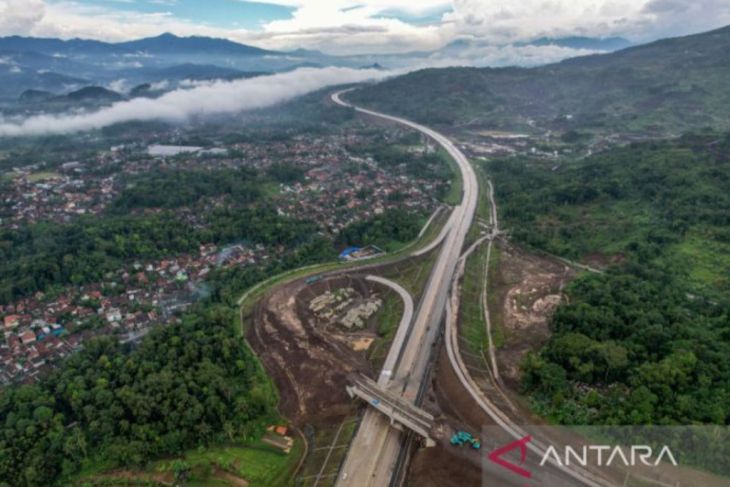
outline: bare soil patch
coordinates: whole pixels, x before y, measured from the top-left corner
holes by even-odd
[[[619,264],[625,261],[625,256],[621,254],[609,255],[598,252],[594,252],[585,256],[581,260],[582,263],[591,267],[599,269],[604,269],[612,265]]]
[[[371,293],[366,281],[358,277],[339,277],[308,284],[301,280],[278,287],[265,296],[256,306],[247,335],[249,342],[261,359],[277,386],[280,396],[279,408],[282,414],[299,426],[307,424],[330,424],[354,413],[357,404],[348,397],[345,389],[348,375],[357,372],[373,375],[365,355],[364,346],[365,333],[361,330],[354,335],[336,327],[324,327],[309,308],[311,300],[327,290],[348,287],[354,288],[362,296],[368,297]]]
[[[248,487],[249,482],[242,478],[218,467],[215,467],[213,471],[213,476],[218,479],[223,480],[233,487]]]
[[[565,286],[575,275],[575,271],[565,264],[555,259],[529,254],[516,247],[503,243],[500,246],[500,261],[491,291],[496,294],[499,309],[494,313],[498,317],[497,326],[501,327],[504,337],[504,343],[497,351],[497,358],[501,376],[507,385],[514,389],[518,386],[520,362],[530,350],[537,350],[544,345],[550,336],[549,321],[552,314],[563,299],[562,291]]]
[[[157,472],[151,473],[127,470],[117,470],[95,476],[92,478],[84,480],[89,481],[93,484],[94,480],[112,479],[125,480],[129,480],[148,481],[155,482],[160,485],[170,486],[174,485],[174,476],[172,472]]]

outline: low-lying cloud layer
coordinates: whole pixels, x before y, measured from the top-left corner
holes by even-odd
[[[16,122],[0,120],[0,136],[27,136],[70,133],[100,128],[127,121],[141,121],[160,120],[174,122],[183,122],[196,115],[209,115],[233,113],[267,107],[330,86],[385,78],[389,73],[377,70],[360,70],[330,67],[321,69],[303,68],[290,72],[235,81],[221,81],[191,89],[175,90],[156,99],[140,98],[121,102],[94,112],[77,114],[45,115],[34,116]]]

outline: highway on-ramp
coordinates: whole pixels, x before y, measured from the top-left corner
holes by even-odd
[[[477,207],[478,185],[476,174],[465,156],[448,138],[432,129],[405,119],[353,106],[341,99],[342,91],[332,94],[332,100],[339,105],[353,108],[358,112],[406,126],[425,134],[439,144],[458,165],[463,182],[463,193],[461,203],[453,209],[442,245],[413,319],[402,341],[393,343],[390,353],[397,357],[386,387],[406,399],[418,404],[422,395],[424,382],[432,356],[432,345],[437,341],[452,278]],[[389,485],[400,460],[400,454],[403,443],[403,434],[390,426],[389,420],[376,411],[369,409],[365,414],[339,475],[337,485],[346,486],[372,486],[383,487]]]

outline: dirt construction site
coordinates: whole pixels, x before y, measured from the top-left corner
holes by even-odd
[[[299,426],[309,423],[335,422],[353,413],[353,404],[346,392],[347,376],[355,371],[372,375],[372,369],[366,358],[367,345],[375,336],[365,319],[362,327],[350,328],[340,324],[338,318],[362,303],[376,302],[370,299],[375,292],[362,277],[340,277],[307,284],[304,279],[280,286],[264,297],[255,308],[252,323],[247,335],[249,342],[262,360],[269,374],[273,377],[280,394],[280,413]],[[337,310],[344,302],[349,304]]]
[[[566,283],[576,274],[558,261],[529,254],[504,242],[499,242],[499,257],[490,267],[490,283],[488,288],[493,327],[497,327],[504,340],[497,349],[497,364],[506,381],[497,389],[489,369],[486,356],[463,356],[472,378],[495,404],[511,416],[523,418],[525,423],[538,424],[538,418],[532,418],[518,393],[519,362],[526,352],[542,345],[549,336],[548,324],[550,315],[562,298],[561,292]],[[486,453],[514,439],[494,427],[495,423],[474,401],[458,379],[443,348],[437,360],[430,386],[427,407],[437,409],[443,421],[448,423],[455,429],[462,429],[481,435],[481,453],[462,447],[454,447],[447,442],[441,442],[436,447],[417,451],[411,461],[407,485],[420,486],[482,486],[483,465]],[[503,478],[494,478],[500,471],[490,471],[495,485],[523,485],[522,479],[516,479],[508,474]],[[481,434],[484,427],[489,429],[489,435]]]
[[[261,359],[280,392],[280,413],[302,430],[309,431],[310,448],[328,453],[315,461],[309,472],[312,482],[299,482],[299,485],[334,485],[337,471],[364,405],[350,398],[346,392],[349,375],[357,372],[376,378],[377,373],[369,358],[368,349],[378,338],[379,312],[387,291],[360,275],[354,273],[294,281],[275,288],[261,299],[248,318],[247,339]],[[542,343],[547,337],[548,316],[560,300],[560,290],[573,274],[562,265],[551,260],[528,255],[514,248],[505,246],[500,253],[499,265],[492,272],[494,299],[500,305],[494,311],[498,328],[502,326],[505,339],[498,353],[500,366],[510,383],[517,380],[517,363],[513,358]],[[474,402],[458,381],[444,350],[440,350],[422,407],[434,415],[442,431],[437,447],[418,449],[412,457],[405,485],[461,486],[481,484],[482,456],[479,451],[466,447],[455,447],[449,444],[450,432],[462,429],[479,435],[483,427],[492,424],[491,420]],[[482,439],[485,452],[491,443],[500,444],[510,439],[505,435],[501,438]],[[340,454],[334,459],[330,456],[336,447]],[[316,463],[330,463],[318,470]],[[387,269],[377,269],[382,274],[388,274]]]

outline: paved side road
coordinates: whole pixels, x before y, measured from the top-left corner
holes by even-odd
[[[383,365],[377,382],[379,386],[383,387],[387,385],[390,380],[398,358],[398,353],[406,337],[412,321],[414,312],[414,304],[411,294],[401,286],[393,281],[378,276],[368,275],[366,280],[380,284],[389,287],[398,293],[404,304],[404,312],[401,319],[389,353]]]

